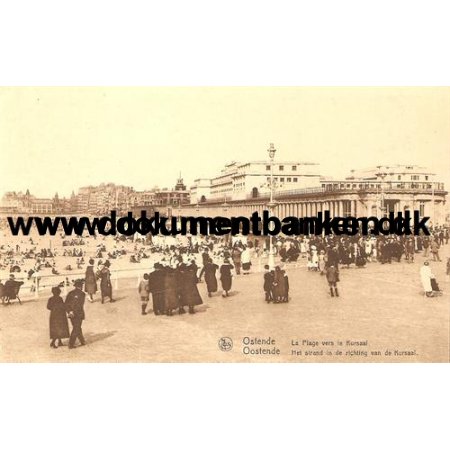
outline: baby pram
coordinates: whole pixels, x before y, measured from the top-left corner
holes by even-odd
[[[6,305],[9,305],[11,301],[17,299],[21,305],[22,303],[18,294],[19,294],[20,288],[23,283],[24,282],[20,282],[13,280],[9,280],[7,281],[6,281],[3,287],[2,298],[2,303]]]
[[[442,295],[442,291],[441,291],[437,282],[436,278],[430,278],[431,284],[433,295]]]

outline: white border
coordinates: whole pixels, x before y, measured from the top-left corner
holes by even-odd
[[[95,2],[82,0],[70,3],[54,1],[3,2],[0,11],[0,84],[7,85],[417,85],[447,85],[450,81],[448,7],[446,1],[309,1],[245,1]],[[447,365],[233,365],[2,365],[0,378],[3,421],[0,443],[1,448],[143,448],[329,448],[362,449],[399,448],[442,448],[448,441],[447,410],[449,397]]]

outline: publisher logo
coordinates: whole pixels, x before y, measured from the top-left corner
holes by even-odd
[[[233,347],[233,342],[231,338],[227,337],[223,337],[219,339],[218,344],[220,350],[225,352],[230,351]]]

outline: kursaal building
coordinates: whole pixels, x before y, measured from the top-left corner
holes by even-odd
[[[383,216],[391,212],[400,212],[418,210],[421,216],[430,217],[429,225],[443,225],[448,219],[448,212],[446,208],[446,191],[443,182],[436,180],[436,176],[424,167],[412,165],[378,166],[358,171],[352,170],[349,176],[341,179],[320,176],[318,164],[292,161],[272,162],[257,161],[244,163],[232,163],[227,165],[218,176],[210,179],[205,178],[197,179],[191,189],[191,205],[182,208],[181,213],[208,216],[220,215],[233,216],[237,215],[248,216],[256,210],[260,215],[270,205],[270,192],[272,188],[273,203],[270,212],[279,217],[295,216],[300,217],[316,216],[318,212],[329,210],[332,216]]]

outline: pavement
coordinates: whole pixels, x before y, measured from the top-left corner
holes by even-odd
[[[198,285],[204,304],[196,308],[198,313],[170,316],[141,315],[136,279],[121,279],[115,294],[116,302],[101,304],[98,295],[94,303],[86,302],[86,319],[82,325],[87,345],[70,350],[66,346],[56,349],[49,348],[47,299],[49,294],[0,308],[0,362],[370,362],[449,362],[449,297],[450,287],[445,275],[446,259],[450,252],[448,244],[441,249],[441,262],[430,263],[443,292],[442,296],[431,298],[424,297],[418,272],[425,259],[419,253],[414,263],[405,262],[388,264],[368,263],[366,268],[341,269],[340,298],[330,298],[325,277],[315,272],[308,272],[302,260],[297,266],[286,266],[290,284],[290,302],[282,304],[268,304],[264,301],[262,273],[234,276],[231,296],[223,299],[219,293],[208,299],[204,282]]]

